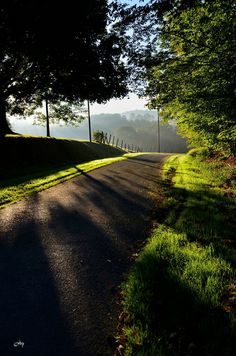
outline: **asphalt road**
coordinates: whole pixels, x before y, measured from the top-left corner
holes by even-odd
[[[149,217],[153,199],[160,180],[160,169],[165,155],[147,155],[113,164],[80,176],[41,192],[13,205],[0,210],[0,356],[14,355],[45,356],[51,355],[104,356],[113,355],[112,335],[115,335],[120,307],[117,301],[118,288],[131,264],[131,257],[140,243],[147,235],[147,229],[150,224]]]

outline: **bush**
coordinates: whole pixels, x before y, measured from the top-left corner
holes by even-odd
[[[93,132],[93,137],[94,141],[98,142],[99,143],[103,143],[104,139],[104,135],[103,131],[98,130]]]
[[[210,152],[209,148],[205,147],[202,147],[198,148],[194,148],[189,151],[188,154],[189,155],[193,157],[198,157],[196,156],[205,157],[209,157],[211,152]]]

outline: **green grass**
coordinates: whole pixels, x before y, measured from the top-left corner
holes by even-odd
[[[169,176],[175,175],[172,179],[173,189],[167,188],[166,192],[169,198],[169,202],[175,207],[166,222],[171,226],[174,225],[177,230],[181,232],[187,233],[189,238],[205,244],[213,243],[215,247],[224,246],[225,240],[235,240],[235,221],[233,218],[236,212],[236,207],[235,200],[236,190],[235,181],[230,179],[234,175],[235,168],[230,166],[226,166],[221,162],[215,162],[209,163],[201,159],[201,157],[193,157],[189,155],[175,156],[168,160],[165,166],[164,175],[165,182],[167,183]]]
[[[38,192],[58,184],[62,182],[95,169],[117,162],[140,155],[136,153],[128,153],[122,156],[91,161],[86,163],[80,164],[59,169],[43,170],[38,173],[33,173],[26,176],[9,179],[0,181],[0,208],[2,208],[9,204],[11,204],[22,199],[27,196],[35,192]]]
[[[0,170],[0,180],[7,179],[14,177],[26,176],[30,171],[30,174],[70,165],[88,162],[92,160],[121,156],[127,152],[118,148],[93,142],[51,138],[41,137],[36,137],[21,135],[8,135],[5,137],[0,139],[1,163]]]
[[[235,355],[236,320],[235,316],[236,298],[235,267],[235,235],[235,186],[234,181],[229,179],[235,174],[235,169],[220,162],[207,162],[203,160],[203,156],[191,152],[187,155],[178,155],[170,157],[164,166],[163,173],[163,193],[165,197],[163,208],[169,212],[161,225],[156,229],[136,261],[126,282],[123,286],[123,310],[120,336],[118,340],[121,353],[125,355],[215,355]]]
[[[0,208],[13,203],[35,192],[43,190],[79,175],[109,164],[140,155],[140,153],[128,153],[124,150],[104,144],[93,142],[43,137],[37,137],[26,135],[8,135],[0,140],[1,161],[0,172]]]

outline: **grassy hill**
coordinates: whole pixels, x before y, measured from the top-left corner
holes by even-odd
[[[19,135],[8,135],[0,140],[1,163],[0,170],[0,180],[27,175],[31,172],[36,172],[62,166],[77,164],[93,160],[120,156],[126,153],[126,151],[113,147],[98,143],[85,141],[83,142],[74,140],[27,136]]]
[[[9,135],[0,140],[1,159],[0,172],[0,209],[7,205],[18,201],[28,196],[33,193],[41,191],[48,188],[79,175],[109,164],[135,156],[139,153],[128,153],[123,150],[103,144],[86,142],[88,141],[81,142],[73,140],[14,135]]]

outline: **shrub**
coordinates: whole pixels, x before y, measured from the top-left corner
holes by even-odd
[[[103,131],[98,130],[93,132],[93,137],[94,141],[98,142],[99,143],[103,143],[104,139],[104,135]]]

